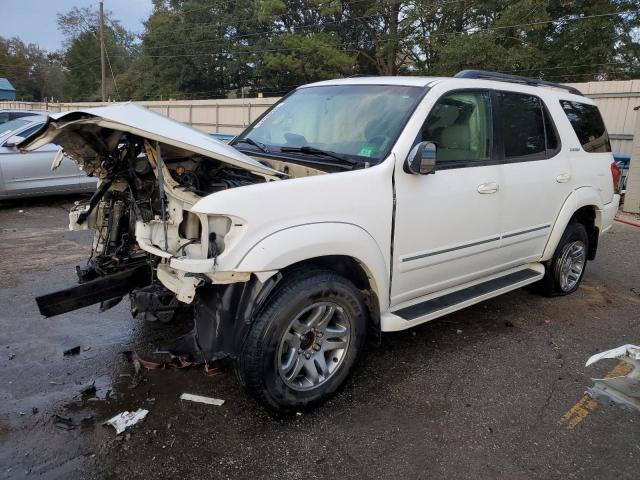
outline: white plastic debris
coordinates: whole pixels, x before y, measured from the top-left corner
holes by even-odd
[[[201,403],[218,406],[222,406],[225,402],[225,400],[186,393],[182,393],[180,397],[181,400],[186,400]]]
[[[628,357],[633,360],[640,360],[640,347],[628,344],[613,349],[596,354],[590,357],[586,362],[586,366],[590,366],[592,364],[597,362],[602,359],[607,358],[613,358],[624,359],[624,357]]]
[[[587,389],[587,393],[594,399],[607,399],[631,409],[640,410],[640,347],[628,344],[594,355],[587,360],[586,367],[606,358],[611,359],[618,359],[630,365],[632,369],[628,374],[615,377],[599,379],[592,379],[594,382],[594,386]]]
[[[125,431],[129,427],[134,425],[145,418],[149,412],[148,410],[144,409],[139,409],[133,412],[124,411],[103,423],[106,425],[110,425],[114,427],[117,435]]]

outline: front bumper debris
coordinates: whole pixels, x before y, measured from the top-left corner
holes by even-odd
[[[599,353],[590,357],[586,364],[587,367],[603,359],[618,359],[630,365],[632,369],[628,374],[611,378],[593,379],[595,383],[593,387],[587,389],[587,393],[596,400],[602,399],[615,402],[628,408],[640,411],[640,347],[627,344],[614,349]]]
[[[40,313],[46,317],[50,317],[102,302],[118,298],[137,288],[140,288],[150,284],[151,274],[149,266],[145,264],[136,266],[128,269],[83,282],[76,286],[39,296],[36,300]]]

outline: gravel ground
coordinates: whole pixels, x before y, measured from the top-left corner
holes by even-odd
[[[502,478],[506,479],[553,478],[637,478],[640,467],[640,415],[611,405],[580,407],[585,389],[614,366],[614,362],[585,369],[584,362],[593,353],[628,343],[640,343],[640,229],[618,223],[602,238],[597,260],[590,263],[581,289],[570,297],[547,299],[522,289],[404,332],[384,335],[380,343],[371,342],[355,373],[337,396],[318,410],[290,416],[274,416],[261,408],[241,390],[230,368],[211,378],[200,368],[146,372],[140,379],[121,353],[128,350],[149,352],[186,325],[159,326],[130,318],[126,301],[101,315],[94,306],[47,320],[38,315],[34,295],[75,283],[74,267],[89,254],[90,233],[66,231],[66,210],[75,198],[49,198],[8,203],[0,208],[0,478],[306,478]],[[147,408],[150,412],[145,420],[120,436],[101,423],[120,411]],[[183,391],[227,400],[221,407],[184,402],[178,398]],[[63,356],[64,349],[81,345],[80,355]],[[71,419],[74,428],[66,430],[55,415]],[[82,395],[80,390],[94,382],[96,394]],[[579,415],[570,421],[560,421],[568,410]]]

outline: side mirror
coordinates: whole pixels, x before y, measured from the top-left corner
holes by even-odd
[[[413,147],[405,161],[404,165],[404,169],[406,173],[425,175],[430,173],[434,173],[436,162],[436,157],[437,147],[435,143],[426,141],[422,141]]]
[[[21,142],[25,139],[25,138],[18,135],[14,135],[7,139],[7,140],[4,145],[6,147],[11,147],[11,148],[15,147]]]

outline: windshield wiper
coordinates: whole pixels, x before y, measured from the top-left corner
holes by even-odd
[[[333,158],[342,161],[351,165],[355,165],[356,161],[353,160],[334,152],[320,149],[311,146],[305,145],[307,146],[295,147],[288,147],[284,146],[279,149],[283,152],[298,152],[325,156]]]
[[[254,146],[260,150],[265,153],[269,153],[269,150],[266,145],[260,142],[258,142],[248,137],[245,137],[235,142],[234,144],[242,143],[246,143],[250,145]]]

